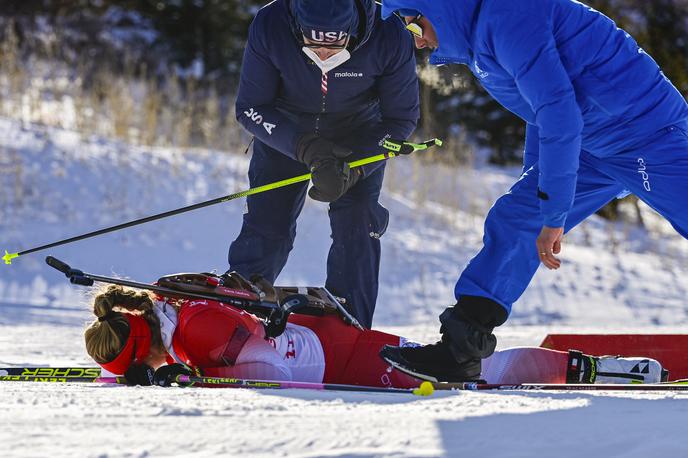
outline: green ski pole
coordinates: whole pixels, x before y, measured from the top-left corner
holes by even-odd
[[[11,254],[6,249],[2,260],[9,266],[14,258],[50,248],[67,244],[111,232],[194,210],[252,195],[298,183],[310,180],[311,173],[290,178],[203,202],[176,209],[113,226],[84,234]],[[420,143],[401,142],[387,139],[382,146],[389,151],[384,153],[372,156],[349,163],[350,169],[389,159],[401,155],[406,155],[416,151],[425,150],[433,146],[442,146],[442,141],[436,138]]]

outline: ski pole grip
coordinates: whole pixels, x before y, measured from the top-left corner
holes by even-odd
[[[94,284],[94,280],[83,275],[82,272],[80,276],[77,272],[81,271],[70,270],[70,283],[77,285],[86,286],[91,286]]]
[[[69,265],[51,256],[46,256],[45,260],[48,265],[54,268],[63,273],[69,277],[69,273],[72,269]]]

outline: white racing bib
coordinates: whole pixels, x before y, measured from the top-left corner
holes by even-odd
[[[290,369],[294,380],[312,382],[322,382],[324,376],[325,366],[325,359],[322,345],[316,334],[310,329],[296,324],[288,323],[283,334],[269,341],[276,350],[279,356]]]

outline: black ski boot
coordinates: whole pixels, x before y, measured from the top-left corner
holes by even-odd
[[[491,355],[496,347],[496,338],[492,332],[495,327],[504,323],[507,317],[506,311],[501,305],[487,298],[472,296],[462,296],[455,306],[447,308],[440,316],[442,339],[434,344],[415,347],[404,347],[384,346],[380,352],[380,356],[391,365],[400,371],[421,379],[437,382],[459,382],[480,380],[481,360]]]
[[[481,358],[470,358],[458,363],[451,352],[448,343],[440,341],[434,344],[414,347],[401,347],[385,345],[379,353],[382,358],[396,369],[417,378],[434,382],[455,382],[474,381],[480,379],[481,367]]]

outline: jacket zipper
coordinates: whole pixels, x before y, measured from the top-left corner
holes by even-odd
[[[316,118],[315,125],[315,134],[319,134],[319,127],[321,115],[325,113],[326,106],[327,86],[327,74],[323,74],[321,77],[321,107],[320,112]]]

